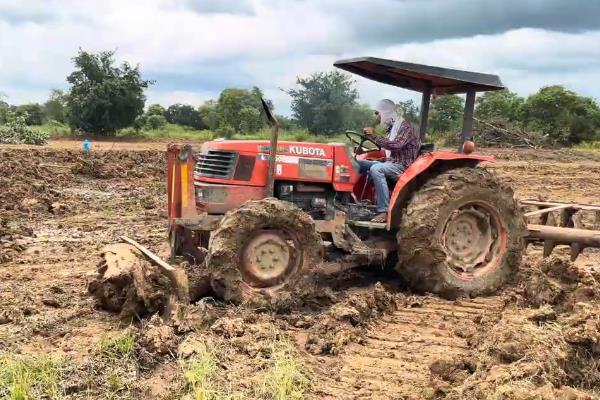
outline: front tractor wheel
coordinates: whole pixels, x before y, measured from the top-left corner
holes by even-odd
[[[249,201],[239,208],[227,214],[223,219],[219,227],[211,235],[206,262],[211,275],[211,286],[216,293],[226,301],[240,303],[258,297],[273,298],[284,292],[290,292],[301,285],[302,278],[309,278],[321,261],[322,243],[310,216],[292,204],[271,198],[255,201]]]
[[[525,222],[511,189],[501,184],[493,174],[482,168],[465,168],[451,169],[430,179],[415,193],[404,210],[398,234],[399,254],[398,272],[417,290],[431,292],[452,298],[462,295],[474,296],[492,293],[504,284],[518,266],[524,249],[523,235],[525,230]]]

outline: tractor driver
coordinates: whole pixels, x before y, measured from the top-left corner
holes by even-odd
[[[375,106],[376,124],[381,125],[388,134],[384,137],[374,136],[374,129],[369,127],[362,130],[366,135],[371,137],[375,143],[385,150],[386,158],[381,160],[358,160],[361,173],[368,173],[373,183],[375,189],[377,205],[376,209],[378,214],[373,218],[372,222],[386,222],[390,196],[387,178],[395,181],[401,173],[405,171],[418,156],[420,145],[420,137],[409,122],[405,120],[397,110],[395,103],[388,99],[383,99]]]

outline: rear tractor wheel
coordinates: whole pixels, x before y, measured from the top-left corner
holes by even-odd
[[[512,191],[509,187],[501,184],[493,174],[482,168],[470,168],[464,167],[443,172],[426,182],[412,197],[404,210],[398,234],[399,254],[398,271],[416,290],[432,292],[451,298],[463,295],[474,296],[492,293],[504,284],[517,268],[524,250],[525,222]]]
[[[292,204],[271,198],[255,201],[249,201],[239,208],[226,214],[218,228],[211,235],[206,263],[211,274],[211,286],[216,293],[226,301],[241,303],[258,297],[273,298],[283,293],[288,293],[301,286],[304,278],[309,278],[318,267],[322,256],[322,245],[321,238],[315,230],[314,223],[310,216]]]

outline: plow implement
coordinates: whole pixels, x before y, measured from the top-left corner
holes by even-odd
[[[557,245],[566,245],[570,246],[571,260],[574,261],[586,247],[600,247],[600,206],[596,205],[570,203],[551,201],[521,200],[520,203],[524,211],[524,215],[528,222],[526,239],[527,243],[541,243],[543,247],[543,257],[549,256]]]

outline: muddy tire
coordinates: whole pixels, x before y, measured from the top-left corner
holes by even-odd
[[[211,235],[206,262],[211,275],[211,285],[216,294],[226,301],[238,303],[259,299],[274,299],[283,294],[288,296],[297,288],[302,287],[302,281],[310,278],[317,269],[322,258],[322,241],[314,226],[312,218],[293,204],[272,198],[247,202],[239,208],[226,214],[219,226]]]
[[[492,173],[482,168],[470,168],[465,167],[448,170],[430,179],[415,192],[404,209],[397,237],[399,246],[397,270],[414,290],[436,293],[449,298],[490,294],[503,285],[517,269],[524,250],[525,221],[511,188],[500,183]]]

